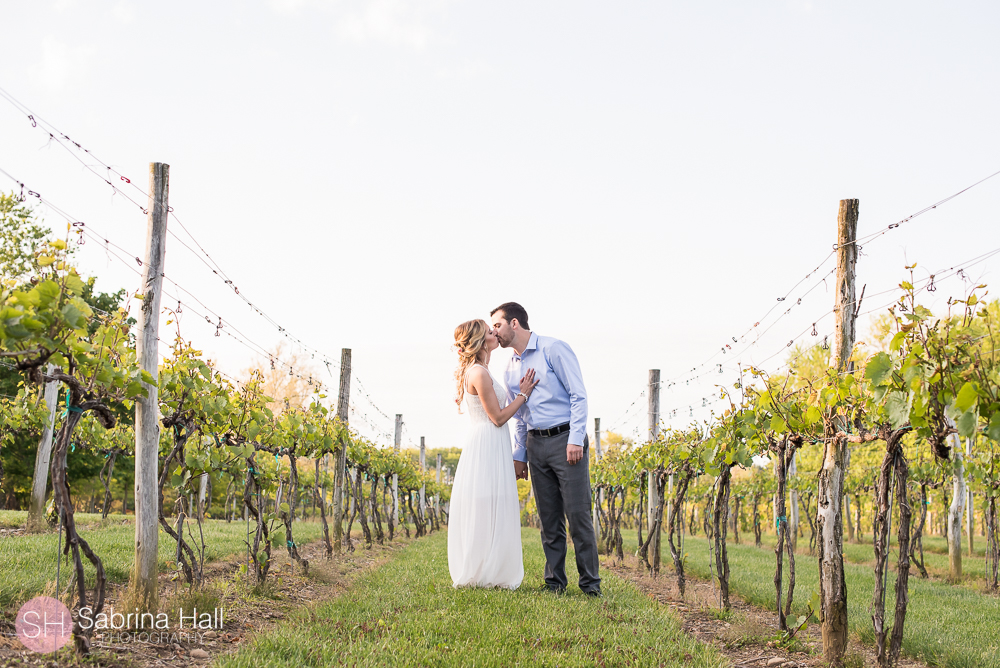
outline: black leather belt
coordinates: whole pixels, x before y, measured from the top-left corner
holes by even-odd
[[[567,423],[546,429],[533,429],[529,430],[529,434],[536,436],[546,436],[544,437],[554,436],[566,432],[570,430],[570,424],[568,423]]]

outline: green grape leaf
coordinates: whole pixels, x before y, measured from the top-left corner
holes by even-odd
[[[987,434],[990,439],[994,441],[1000,441],[1000,412],[995,412],[991,417],[987,430]]]
[[[810,405],[807,410],[805,414],[805,420],[808,425],[812,425],[817,424],[822,421],[822,414],[820,410],[816,406]]]
[[[976,433],[978,424],[978,415],[976,410],[970,410],[961,415],[956,422],[959,434],[964,438],[972,437]]]
[[[898,429],[904,426],[909,421],[909,404],[907,400],[907,396],[900,392],[895,391],[889,393],[885,403],[886,414],[894,429]]]
[[[61,310],[64,319],[71,328],[78,329],[86,323],[86,319],[84,315],[77,307],[72,304],[65,304]]]
[[[865,375],[871,384],[876,386],[882,384],[890,376],[892,369],[892,361],[888,354],[883,352],[879,352],[870,359],[866,367]]]
[[[76,273],[70,273],[65,277],[64,282],[65,287],[68,293],[73,294],[79,294],[83,291],[85,284],[81,278]]]
[[[777,434],[781,434],[787,432],[787,425],[784,419],[780,415],[776,414],[772,416],[770,423],[770,429]]]
[[[959,391],[955,401],[955,407],[959,412],[964,413],[968,412],[976,403],[978,399],[978,393],[975,384],[971,382],[966,382]]]

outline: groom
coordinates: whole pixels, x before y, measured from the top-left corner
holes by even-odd
[[[589,443],[586,433],[587,398],[578,361],[571,348],[565,342],[549,337],[542,337],[530,331],[526,310],[517,303],[508,302],[494,309],[491,314],[494,331],[502,347],[515,350],[504,376],[510,401],[514,399],[521,377],[530,369],[534,369],[538,384],[526,404],[515,415],[515,435],[514,464],[517,477],[526,479],[529,465],[541,524],[541,537],[546,559],[544,575],[547,588],[559,593],[567,588],[565,564],[567,550],[565,525],[567,518],[574,545],[581,591],[592,596],[601,596],[597,544],[592,522],[588,451]]]

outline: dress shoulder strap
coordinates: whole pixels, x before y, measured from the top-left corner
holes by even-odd
[[[479,363],[475,363],[466,370],[464,382],[466,392],[470,391],[469,390],[467,379],[469,370],[470,370],[474,367],[478,366],[486,369],[492,380],[492,374],[490,374],[488,367]],[[477,396],[476,394],[472,396]]]

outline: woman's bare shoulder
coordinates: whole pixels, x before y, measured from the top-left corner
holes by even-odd
[[[482,388],[487,386],[492,387],[492,380],[488,370],[479,364],[470,368],[466,372],[466,377],[467,389],[475,396],[479,395],[475,389],[476,385]]]
[[[467,378],[471,380],[482,380],[490,377],[490,375],[486,368],[480,365],[476,365],[468,369],[467,374]]]

